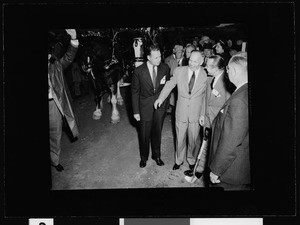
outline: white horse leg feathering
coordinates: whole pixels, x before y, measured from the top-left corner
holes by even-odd
[[[97,104],[96,109],[93,113],[93,119],[95,120],[99,120],[100,119],[102,115],[102,110],[101,112],[103,105],[102,100],[102,98],[100,102],[100,106],[99,108]]]
[[[111,122],[113,123],[117,123],[120,122],[120,115],[116,105],[117,103],[117,98],[115,94],[112,94],[111,100],[112,108]]]
[[[117,105],[118,103],[121,107],[122,106],[124,101],[123,100],[120,90],[120,81],[118,81],[117,86]]]

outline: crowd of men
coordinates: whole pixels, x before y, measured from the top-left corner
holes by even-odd
[[[248,105],[248,80],[247,55],[246,51],[228,53],[224,40],[219,40],[213,46],[209,39],[204,39],[201,46],[189,42],[186,46],[174,45],[173,54],[165,58],[163,63],[160,48],[156,45],[150,46],[147,52],[147,61],[135,69],[133,76],[131,88],[134,118],[140,123],[139,135],[141,160],[140,167],[144,168],[147,164],[150,147],[152,152],[151,156],[158,166],[163,166],[160,147],[163,122],[168,109],[175,110],[176,148],[173,170],[178,170],[186,159],[190,168],[183,173],[188,176],[195,175],[198,179],[202,176],[209,176],[207,184],[212,187],[221,187],[227,190],[251,190],[249,142]],[[200,162],[195,169],[196,160],[198,156],[205,128],[209,130],[210,135],[207,148],[201,153]]]

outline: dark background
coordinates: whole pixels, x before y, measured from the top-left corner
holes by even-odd
[[[295,220],[295,162],[295,98],[296,94],[295,73],[294,5],[285,3],[244,3],[207,3],[203,4],[163,3],[150,4],[146,3],[122,4],[107,3],[98,5],[88,4],[38,4],[28,5],[24,4],[4,6],[4,25],[3,29],[4,45],[4,122],[5,127],[4,158],[4,216],[8,218],[6,223],[21,224],[28,224],[27,218],[52,217],[58,216],[54,224],[99,224],[99,219],[95,217],[219,217],[223,215],[237,217],[265,217],[265,224],[293,224]],[[248,30],[248,44],[250,100],[251,111],[250,116],[250,146],[255,190],[250,192],[226,192],[198,189],[180,189],[176,188],[152,189],[87,190],[75,191],[51,191],[51,171],[49,159],[48,135],[47,71],[47,32],[52,29],[71,28],[126,27],[130,24],[137,26],[209,26],[215,23],[246,23]],[[104,224],[116,224],[118,219],[108,219]],[[21,220],[16,217],[26,217]]]

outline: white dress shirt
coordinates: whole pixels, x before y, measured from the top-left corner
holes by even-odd
[[[188,84],[189,83],[193,73],[192,69],[191,71],[189,67],[188,72],[188,82],[189,80]],[[195,73],[195,80],[194,85],[196,83],[198,76],[200,72],[200,68],[196,70]]]
[[[214,77],[214,81],[212,87],[214,88],[215,85],[220,77],[223,73],[222,71],[219,75],[215,76]]]
[[[148,60],[147,62],[147,66],[151,76],[152,82],[153,80],[153,66],[156,72],[157,75],[157,66],[152,65]]]

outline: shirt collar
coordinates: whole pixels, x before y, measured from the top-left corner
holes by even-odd
[[[193,73],[193,72],[188,66],[188,73],[191,77]],[[201,67],[198,67],[200,68],[195,71],[195,74],[197,77],[197,73],[198,75]]]
[[[223,73],[223,71],[218,75],[213,77],[216,78],[214,80],[213,87],[214,87],[220,77]]]
[[[245,82],[244,82],[240,84],[236,87],[235,92],[241,87],[245,84],[249,82],[247,81]]]

